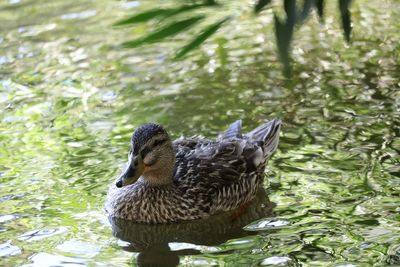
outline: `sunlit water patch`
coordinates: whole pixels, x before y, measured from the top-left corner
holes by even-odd
[[[122,29],[111,27],[116,20],[137,11],[158,7],[159,3],[135,1],[13,1],[0,2],[0,55],[0,266],[107,266],[163,264],[232,266],[400,266],[400,113],[399,4],[386,2],[368,3],[353,1],[354,37],[351,45],[344,45],[336,11],[329,12],[322,27],[313,17],[296,32],[293,47],[293,77],[288,80],[284,78],[275,52],[271,13],[267,10],[257,17],[234,4],[228,8],[241,16],[217,34],[217,38],[206,44],[191,57],[182,61],[169,61],[169,53],[184,45],[184,35],[171,42],[129,51],[118,45],[151,30],[151,25]],[[278,152],[270,160],[265,183],[266,193],[247,215],[233,223],[222,219],[180,225],[152,227],[109,220],[104,213],[103,205],[108,185],[123,166],[131,132],[136,126],[149,121],[156,121],[165,125],[172,137],[198,134],[214,137],[231,122],[241,118],[246,131],[273,117],[280,117],[284,123]]]

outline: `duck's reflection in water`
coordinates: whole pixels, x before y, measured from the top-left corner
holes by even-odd
[[[109,218],[111,223],[114,236],[129,243],[129,245],[122,247],[125,251],[138,252],[136,260],[138,266],[177,266],[180,260],[179,256],[190,255],[194,255],[202,253],[196,247],[196,245],[209,246],[214,246],[222,244],[228,240],[252,235],[255,233],[246,231],[242,228],[250,223],[262,218],[271,216],[273,208],[276,205],[268,200],[264,188],[257,193],[256,198],[246,207],[227,213],[215,215],[205,219],[174,224],[156,225],[139,224],[128,221],[115,218]],[[179,249],[179,243],[185,243],[186,246],[182,244],[183,249]]]

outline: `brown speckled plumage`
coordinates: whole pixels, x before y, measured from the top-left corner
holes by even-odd
[[[241,121],[234,122],[228,130],[214,141],[197,137],[178,139],[171,143],[175,156],[175,163],[173,169],[173,174],[169,182],[161,184],[150,183],[144,175],[132,184],[118,188],[114,184],[110,186],[106,203],[106,210],[110,216],[145,223],[165,223],[202,218],[219,212],[231,210],[253,199],[263,180],[266,162],[278,145],[280,125],[280,120],[273,120],[260,126],[249,133],[242,135],[240,131]],[[154,124],[148,124],[135,131],[134,135],[145,135],[138,144],[133,141],[131,150],[140,150],[141,144],[148,142],[155,136],[161,135],[166,136],[166,132],[160,131],[159,126]],[[161,142],[156,140],[152,144]],[[133,151],[135,155],[141,153]],[[160,154],[159,158],[164,156]]]

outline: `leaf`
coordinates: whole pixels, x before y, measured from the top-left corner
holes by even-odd
[[[320,19],[320,21],[323,21],[324,19],[324,0],[315,0],[314,4],[317,10],[318,15]]]
[[[282,22],[276,15],[274,15],[275,29],[276,38],[279,57],[282,63],[283,63],[286,69],[289,65],[290,58],[289,54],[290,46],[293,34],[293,26],[286,21],[286,23]]]
[[[297,15],[296,0],[284,0],[284,7],[286,14],[286,21],[282,22],[275,14],[274,16],[275,32],[276,38],[279,57],[284,66],[284,72],[288,75],[290,75],[290,49]]]
[[[169,17],[177,15],[187,11],[190,11],[194,9],[210,6],[214,6],[217,4],[210,3],[206,3],[204,4],[186,5],[180,7],[175,9],[171,9],[170,12],[165,15],[165,17]]]
[[[216,5],[217,4],[211,2],[209,3],[190,5],[185,5],[177,8],[163,9],[152,9],[135,15],[126,19],[124,19],[115,23],[114,26],[119,26],[135,24],[144,22],[157,18],[165,18],[174,16],[195,9],[203,7],[212,6]]]
[[[339,7],[341,15],[342,27],[344,32],[344,36],[347,42],[350,43],[350,37],[352,29],[351,22],[351,18],[350,14],[349,7],[351,3],[351,0],[339,0]]]
[[[146,11],[133,16],[123,20],[119,21],[114,24],[114,26],[120,26],[130,24],[134,24],[148,21],[157,17],[164,16],[170,12],[172,11],[168,9],[151,9],[153,10]]]
[[[202,33],[195,38],[188,44],[186,45],[177,52],[175,56],[175,60],[181,58],[186,54],[200,45],[213,34],[227,21],[232,17],[228,16],[206,27],[202,32]]]
[[[204,19],[204,16],[198,16],[175,22],[168,25],[151,33],[146,36],[132,41],[126,42],[122,44],[125,47],[130,48],[137,47],[144,44],[153,43],[160,41],[168,37],[174,36],[175,35],[185,30],[198,22],[203,19]]]
[[[255,4],[254,11],[255,13],[259,13],[263,8],[271,3],[271,0],[259,0],[256,5]]]
[[[296,0],[285,0],[284,3],[284,8],[287,18],[287,24],[292,24],[294,25],[296,21],[297,11],[296,4]]]
[[[313,6],[314,2],[314,0],[304,0],[303,7],[301,11],[300,13],[299,11],[298,23],[303,23],[308,17]]]

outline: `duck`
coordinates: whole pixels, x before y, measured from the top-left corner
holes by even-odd
[[[231,211],[244,206],[254,199],[258,190],[263,184],[267,162],[278,146],[281,123],[280,119],[275,119],[262,124],[248,133],[242,134],[242,121],[238,120],[231,124],[226,131],[220,134],[214,139],[209,139],[200,136],[182,137],[172,141],[164,127],[155,123],[146,123],[135,129],[131,137],[127,163],[122,172],[109,187],[105,204],[105,210],[109,217],[132,221],[136,223],[155,224],[175,223],[205,218],[215,214]]]

